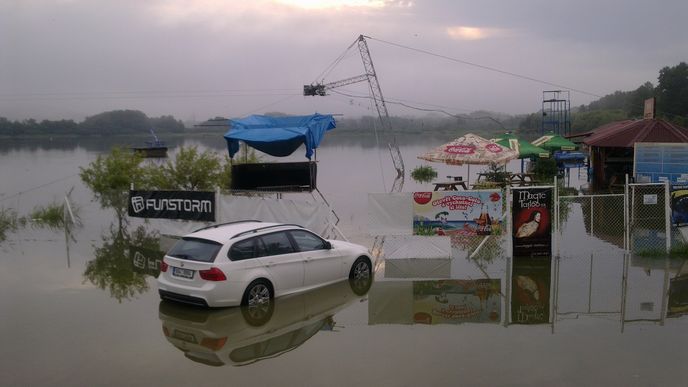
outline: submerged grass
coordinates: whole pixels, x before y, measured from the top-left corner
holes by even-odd
[[[8,233],[16,231],[26,223],[25,219],[18,216],[14,211],[7,209],[0,209],[0,243],[6,239]]]
[[[53,229],[63,228],[65,224],[64,205],[55,203],[54,203],[44,207],[40,206],[36,207],[30,214],[30,217],[35,226],[47,227]]]
[[[637,256],[649,258],[666,258],[667,256],[673,258],[688,258],[688,244],[682,243],[673,244],[672,245],[668,254],[664,248],[658,248],[644,249],[636,251],[635,253]]]

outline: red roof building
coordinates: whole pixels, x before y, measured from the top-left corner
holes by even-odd
[[[644,119],[640,120],[628,120],[615,122],[604,125],[589,133],[589,136],[582,142],[591,147],[608,147],[633,148],[635,143],[640,142],[681,143],[688,142],[688,129],[681,127],[660,119]]]
[[[688,143],[688,129],[676,125],[660,119],[642,119],[640,120],[627,120],[610,123],[599,127],[593,131],[585,133],[577,134],[570,137],[586,137],[582,142],[590,148],[590,163],[592,170],[592,190],[597,191],[604,190],[623,183],[626,175],[633,176],[633,159],[635,143],[642,142],[671,143]]]

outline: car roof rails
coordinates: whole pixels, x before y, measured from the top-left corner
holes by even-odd
[[[289,227],[295,227],[302,228],[303,230],[303,226],[296,224],[275,224],[267,226],[261,227],[246,231],[233,235],[230,239],[249,234],[258,232],[266,229],[282,227],[288,226]]]
[[[227,225],[243,223],[256,222],[262,222],[259,220],[241,220],[239,221],[235,221],[223,223],[216,224],[208,226],[203,227],[193,231],[193,233],[204,230],[210,229],[212,228],[216,228]]]

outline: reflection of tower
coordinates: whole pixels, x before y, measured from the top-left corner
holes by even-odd
[[[554,90],[552,91],[543,91],[542,113],[541,130],[541,134],[546,134],[549,132],[564,136],[570,135],[571,130],[570,103],[569,91]]]

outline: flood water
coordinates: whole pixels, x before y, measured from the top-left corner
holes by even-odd
[[[25,216],[35,207],[63,202],[68,191],[84,226],[69,233],[27,225],[0,242],[0,373],[3,386],[237,385],[242,386],[423,386],[428,385],[507,386],[686,386],[688,381],[683,372],[688,361],[688,317],[682,315],[688,292],[688,263],[683,260],[626,256],[612,242],[589,236],[576,221],[581,209],[573,206],[570,226],[559,257],[544,260],[515,260],[502,251],[479,259],[388,259],[378,262],[373,283],[362,288],[345,282],[293,297],[276,300],[273,310],[256,317],[237,307],[210,311],[160,302],[155,281],[155,247],[145,234],[137,236],[139,250],[123,244],[113,211],[102,208],[78,177],[79,169],[110,149],[110,143],[97,142],[5,142],[0,147],[0,207]],[[340,217],[340,229],[351,241],[372,247],[372,237],[367,234],[367,201],[369,192],[389,192],[395,174],[386,148],[360,139],[331,137],[318,149],[318,187]],[[449,139],[400,140],[407,173],[422,162],[415,156]],[[224,140],[219,136],[182,140],[172,146],[193,145],[223,154]],[[434,165],[441,177],[467,173],[464,168]],[[429,184],[414,183],[407,175],[403,191],[431,190]],[[508,165],[511,172],[520,168],[518,160]],[[303,159],[299,150],[290,160]],[[472,166],[471,175],[484,168]],[[574,185],[579,172],[572,170]]]

